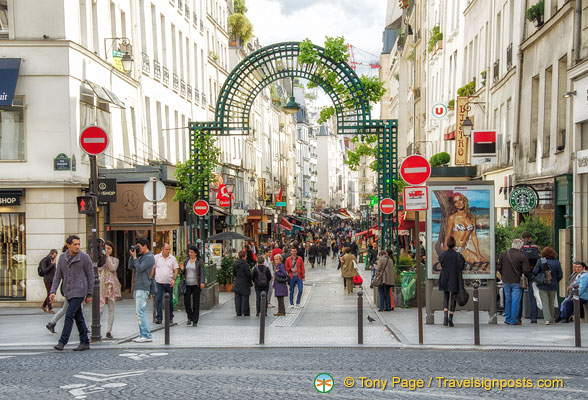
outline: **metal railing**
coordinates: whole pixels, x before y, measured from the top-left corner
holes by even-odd
[[[512,43],[510,43],[506,51],[506,56],[507,70],[511,70],[510,69],[512,66],[512,50],[513,46]]]
[[[207,98],[205,93],[203,91],[202,96],[202,103],[203,107],[206,107],[207,103]]]
[[[181,14],[183,10],[183,0],[178,0],[178,12]]]
[[[200,102],[200,94],[198,90],[199,89],[194,89],[194,101],[196,105],[197,103],[197,106]]]
[[[179,88],[179,78],[177,74],[175,73],[173,73],[173,90],[176,92],[178,92]]]
[[[495,82],[499,80],[500,76],[500,70],[499,66],[500,66],[499,60],[496,60],[493,65],[493,81]]]
[[[141,54],[142,62],[142,71],[147,74],[151,73],[150,72],[150,60],[148,55],[142,52]]]
[[[164,65],[163,70],[163,82],[165,86],[169,86],[169,70]]]
[[[193,19],[192,22],[195,27],[198,28],[198,17],[195,11],[193,11],[192,15]]]
[[[188,4],[186,1],[185,5],[185,9],[184,7],[185,12],[185,16],[189,21],[190,17],[190,9]]]
[[[184,80],[180,80],[180,95],[183,97],[185,97],[186,91],[186,84]]]
[[[192,89],[190,85],[187,85],[186,88],[186,96],[187,100],[191,102],[192,100]]]
[[[158,80],[161,79],[161,68],[160,63],[156,60],[154,58],[153,62],[154,72],[154,78]]]

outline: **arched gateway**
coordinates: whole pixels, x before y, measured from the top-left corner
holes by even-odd
[[[345,62],[337,62],[328,56],[324,48],[312,44],[316,57],[312,63],[300,63],[301,42],[288,42],[274,44],[257,50],[245,58],[231,71],[222,88],[217,100],[214,121],[204,122],[193,122],[189,123],[191,155],[198,167],[198,149],[195,144],[197,135],[229,136],[234,135],[249,135],[249,117],[251,108],[256,97],[262,89],[277,80],[285,78],[303,78],[315,83],[327,93],[333,102],[337,123],[337,134],[378,134],[378,195],[380,199],[390,197],[397,200],[398,196],[392,184],[397,177],[397,120],[375,120],[371,118],[370,107],[363,84],[353,69]],[[396,217],[392,220],[380,217],[380,244],[388,246],[392,245],[393,231],[397,228]],[[208,199],[209,187],[201,187],[200,198]],[[200,226],[205,232],[204,220]]]

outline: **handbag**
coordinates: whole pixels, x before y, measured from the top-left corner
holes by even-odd
[[[370,288],[379,287],[383,284],[383,276],[385,272],[390,259],[388,257],[388,259],[384,268],[382,272],[378,274],[375,275],[370,284]]]
[[[289,280],[288,274],[284,275],[278,275],[276,272],[276,281],[279,283],[287,283]]]
[[[179,284],[178,287],[178,292],[183,295],[187,294],[186,293],[186,281],[185,279],[181,279]]]
[[[461,272],[458,277],[458,283],[459,287],[457,297],[457,303],[462,307],[466,305],[469,299],[469,294],[465,289],[464,287],[463,276]]]
[[[528,279],[521,271],[520,274],[520,276],[519,285],[522,290],[528,289]],[[509,260],[514,269],[514,264],[510,256],[510,254],[508,250],[506,253]],[[519,272],[515,270],[515,272],[519,273]]]

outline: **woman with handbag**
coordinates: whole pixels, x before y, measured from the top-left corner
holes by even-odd
[[[341,258],[341,275],[345,280],[345,286],[348,294],[352,294],[354,285],[353,282],[353,278],[359,275],[354,265],[357,261],[355,256],[351,252],[350,248],[346,247],[344,250],[344,254]]]
[[[456,305],[457,297],[460,287],[460,280],[462,272],[465,266],[465,260],[463,256],[455,250],[456,242],[454,238],[450,237],[447,241],[448,250],[444,251],[439,257],[439,261],[441,265],[441,270],[439,278],[439,290],[444,292],[443,308],[444,312],[444,326],[454,327],[453,320]]]
[[[184,292],[184,303],[188,321],[186,325],[190,326],[197,327],[199,318],[200,298],[200,294],[205,285],[204,269],[204,265],[198,249],[196,246],[189,246],[188,257],[180,267],[181,270],[184,275],[185,282],[180,282],[180,287]]]
[[[274,294],[278,301],[278,312],[273,315],[276,316],[285,316],[285,308],[284,299],[288,294],[288,282],[289,278],[284,265],[282,261],[282,254],[276,254],[273,259],[274,265],[274,278],[273,282]]]
[[[556,259],[557,253],[553,248],[546,246],[541,253],[541,259],[538,260],[533,271],[534,279],[538,287],[542,305],[545,324],[549,325],[554,323],[554,304],[555,296],[558,291],[559,283],[563,276],[560,262]]]
[[[391,306],[391,301],[390,290],[395,286],[395,267],[392,258],[392,252],[391,248],[386,250],[380,250],[379,257],[375,269],[375,277],[372,285],[378,287],[379,299],[379,311],[390,311],[394,309]]]

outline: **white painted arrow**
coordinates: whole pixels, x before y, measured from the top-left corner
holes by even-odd
[[[127,372],[115,374],[102,374],[87,372],[79,372],[85,375],[74,375],[75,378],[85,379],[97,382],[100,382],[117,379],[129,377],[140,376],[148,370],[141,371]]]

